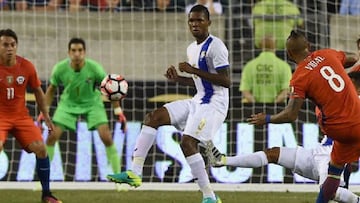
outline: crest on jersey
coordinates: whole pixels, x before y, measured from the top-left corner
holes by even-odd
[[[25,77],[23,76],[18,76],[16,79],[17,84],[22,85],[24,83],[25,79]]]
[[[200,59],[201,61],[204,57],[205,59],[206,53],[205,49],[204,51],[201,51],[200,55]]]
[[[13,83],[14,81],[14,80],[13,76],[6,76],[6,80],[9,85]]]

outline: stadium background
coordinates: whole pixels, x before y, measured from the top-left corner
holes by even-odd
[[[0,27],[5,28],[13,28],[19,35],[19,54],[34,62],[45,87],[53,65],[57,61],[66,57],[67,43],[70,38],[76,36],[84,38],[87,43],[87,55],[103,64],[107,72],[123,74],[130,83],[129,96],[123,100],[123,107],[130,125],[129,131],[134,130],[121,138],[119,152],[123,158],[123,170],[129,166],[130,148],[126,140],[135,138],[137,127],[146,113],[168,101],[192,95],[194,90],[166,82],[163,73],[167,66],[186,60],[185,51],[192,38],[188,31],[184,12],[161,13],[151,12],[138,11],[113,13],[101,12],[86,12],[70,13],[63,11],[52,12],[30,11],[23,12],[7,11],[0,11]],[[295,123],[287,126],[249,129],[243,120],[252,113],[263,111],[274,113],[279,111],[284,107],[280,105],[257,104],[252,105],[242,103],[238,88],[243,65],[258,54],[260,50],[253,48],[253,29],[251,25],[252,17],[250,11],[253,1],[223,1],[224,15],[212,17],[211,33],[218,36],[224,40],[229,49],[232,72],[232,80],[230,109],[222,133],[222,139],[215,142],[223,151],[233,155],[240,153],[261,150],[275,144],[294,146],[296,142],[307,147],[313,147],[317,139],[318,130],[313,113],[313,104],[306,102],[299,118]],[[338,3],[334,1],[294,1],[301,10],[301,16],[305,23],[304,29],[314,49],[328,47],[350,51],[356,51],[355,41],[359,36],[359,18],[355,16],[341,16],[336,14]],[[156,145],[149,154],[144,172],[144,180],[151,182],[179,182],[178,175],[183,167],[174,157],[164,152],[164,146]],[[26,156],[19,149],[13,138],[9,136],[4,152],[0,156],[0,181],[32,180],[36,179],[30,166],[20,170],[22,156]],[[237,179],[236,183],[297,183],[310,181],[293,176],[290,171],[272,166],[256,169],[241,169],[227,168],[225,172],[231,177],[231,173],[243,175],[244,179]],[[78,158],[76,140],[78,135],[69,132],[60,142],[61,152],[61,166],[65,172],[62,178],[54,180],[76,181],[76,162]],[[99,162],[94,145],[90,143],[91,161],[91,175],[86,181],[104,181],[98,166]],[[217,174],[221,172],[211,169],[210,172],[213,182],[232,182],[227,178],[221,179]],[[163,131],[176,143],[178,139],[178,133],[170,128]],[[33,116],[37,115],[33,101],[29,100],[27,104]],[[270,133],[265,130],[275,128],[272,132],[280,134],[275,140],[270,140]],[[360,183],[358,171],[353,172],[352,183]],[[109,115],[115,128],[116,119],[107,103]],[[157,161],[164,161],[159,167],[163,173],[158,173],[154,170]],[[21,170],[29,171],[25,179],[18,178]],[[92,143],[95,139],[85,131],[80,133],[89,137]],[[287,59],[283,49],[276,54]],[[247,143],[240,142],[240,138],[244,138]],[[290,140],[286,139],[290,134]]]

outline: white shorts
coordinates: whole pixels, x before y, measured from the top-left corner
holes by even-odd
[[[195,102],[191,99],[186,99],[165,104],[164,107],[168,110],[170,118],[171,125],[175,126],[178,130],[183,131],[183,134],[189,135],[202,142],[205,142],[213,139],[213,138],[218,131],[225,120],[226,116],[218,111],[214,105],[210,104],[200,104]]]

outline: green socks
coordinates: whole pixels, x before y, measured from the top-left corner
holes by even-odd
[[[54,157],[55,145],[54,146],[46,145],[47,151],[49,158],[51,164],[51,160],[52,161]]]
[[[115,146],[113,143],[113,145],[106,147],[106,152],[107,158],[111,165],[114,173],[119,173],[120,171],[120,159],[117,153],[117,151]]]

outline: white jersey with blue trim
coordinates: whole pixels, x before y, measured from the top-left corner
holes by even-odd
[[[224,68],[229,68],[228,50],[222,40],[212,35],[208,35],[210,36],[200,44],[195,41],[188,46],[187,51],[188,63],[194,67],[211,73],[218,73],[215,71]],[[208,103],[214,104],[220,111],[226,115],[228,110],[229,102],[229,89],[225,87],[213,84],[212,83],[201,78],[196,75],[192,75],[193,80],[194,80],[197,92],[193,98],[196,102],[203,103],[203,104]]]

